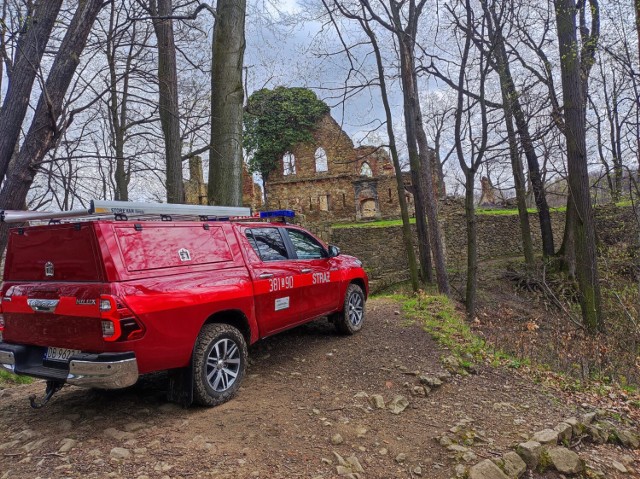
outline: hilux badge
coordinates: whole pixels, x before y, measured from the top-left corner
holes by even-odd
[[[45,264],[45,276],[48,277],[53,277],[54,275],[54,264],[50,261]]]

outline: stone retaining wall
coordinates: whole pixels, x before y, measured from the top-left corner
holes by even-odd
[[[324,238],[340,247],[342,252],[354,255],[362,260],[370,276],[373,291],[379,290],[397,282],[408,279],[408,265],[404,251],[401,227],[333,228],[328,236],[326,226],[322,230]],[[481,261],[503,257],[514,257],[522,255],[522,249],[519,220],[517,215],[484,214],[477,217],[479,257]],[[639,229],[633,209],[629,207],[606,206],[596,209],[598,238],[601,244],[608,245],[620,243],[637,244],[639,235]],[[446,250],[447,264],[450,269],[461,270],[466,269],[466,225],[464,211],[457,203],[444,204],[440,214]],[[552,212],[552,225],[557,249],[562,242],[565,216],[564,212]],[[539,252],[541,248],[539,224],[536,214],[530,214],[530,222],[534,244],[534,251]],[[415,225],[413,229],[415,242]]]

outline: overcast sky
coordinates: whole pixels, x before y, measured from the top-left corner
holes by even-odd
[[[249,94],[259,88],[281,86],[311,88],[332,107],[331,113],[355,142],[378,143],[386,136],[381,122],[384,112],[376,89],[370,89],[347,99],[343,104],[338,97],[344,84],[346,71],[346,60],[343,55],[334,55],[322,58],[319,54],[323,51],[330,51],[335,47],[327,37],[336,37],[333,32],[324,27],[325,35],[321,34],[323,25],[316,21],[299,21],[308,16],[308,12],[303,10],[297,0],[279,0],[278,9],[285,15],[292,15],[292,24],[271,23],[250,13],[247,26],[247,47],[245,61]],[[274,8],[273,13],[277,21],[284,18]],[[399,95],[394,95],[392,101],[399,106]],[[371,131],[377,128],[380,134],[371,136]]]

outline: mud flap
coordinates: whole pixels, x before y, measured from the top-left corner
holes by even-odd
[[[193,371],[192,362],[186,367],[169,371],[169,376],[167,397],[168,401],[178,404],[187,409],[193,403]]]

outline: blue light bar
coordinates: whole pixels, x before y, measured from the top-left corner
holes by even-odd
[[[291,210],[276,210],[272,211],[268,211],[260,212],[260,218],[269,218],[278,217],[291,218],[295,217],[295,212]]]

